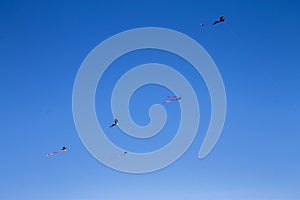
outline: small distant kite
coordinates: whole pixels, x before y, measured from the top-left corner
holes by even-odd
[[[57,151],[47,154],[46,155],[47,157],[50,156],[57,154],[61,152],[63,152],[67,151],[67,148],[65,147],[64,146],[61,150]]]
[[[178,101],[182,99],[182,97],[172,96],[168,96],[168,99],[162,102],[162,104],[171,102],[176,101]]]
[[[221,22],[224,22],[225,21],[225,17],[223,16],[222,16],[219,18],[220,19],[215,21],[211,24],[213,25],[217,24]],[[210,24],[201,24],[201,26],[207,26]]]
[[[114,159],[112,160],[117,159],[118,159],[124,156],[128,153],[126,150],[125,152],[112,156],[111,159]]]
[[[114,126],[118,125],[118,119],[116,117],[114,120],[114,124],[110,125],[109,128],[113,127]]]

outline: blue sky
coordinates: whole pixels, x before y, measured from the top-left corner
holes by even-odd
[[[0,144],[2,155],[0,167],[0,199],[45,199],[178,199],[233,200],[237,199],[274,200],[294,200],[300,198],[300,144],[300,115],[299,46],[300,42],[299,15],[300,4],[296,1],[188,1],[77,1],[52,1],[0,1],[0,54],[1,124],[0,128],[1,136]],[[127,174],[109,168],[99,162],[86,150],[77,133],[72,116],[72,93],[74,81],[81,64],[90,51],[103,41],[113,35],[129,29],[148,26],[163,27],[182,32],[200,43],[214,60],[223,78],[227,96],[227,117],[221,137],[214,149],[205,159],[199,160],[197,155],[209,122],[210,112],[209,95],[200,76],[196,75],[189,70],[181,70],[192,82],[201,103],[201,119],[199,131],[192,145],[180,159],[168,167],[152,173],[142,174]],[[109,96],[104,89],[110,90],[119,74],[117,67],[124,64],[128,67],[149,62],[159,62],[170,65],[179,70],[181,65],[188,65],[174,55],[167,55],[161,52],[149,51],[126,56],[116,61],[107,72],[103,80],[104,88],[99,86],[96,97]],[[147,111],[148,107],[168,94],[166,89],[156,86],[149,86],[137,91],[132,100],[132,116],[139,124],[146,125],[148,118],[140,111]],[[121,130],[115,129],[108,136],[116,143],[136,152],[151,150],[166,144],[172,135],[141,142],[115,137]],[[98,116],[105,116],[100,125],[106,126],[111,123],[113,117],[107,100],[105,104],[96,104]],[[167,111],[172,113],[166,128],[169,132],[178,127],[178,103],[168,104]],[[223,14],[226,18],[225,23],[212,27],[202,27],[198,24],[213,21]],[[65,145],[70,149],[65,153],[50,157],[45,157],[46,153],[57,150]]]

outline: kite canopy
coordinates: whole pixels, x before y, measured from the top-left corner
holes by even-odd
[[[117,126],[118,123],[118,119],[116,118],[115,117],[114,121]]]
[[[118,125],[118,119],[116,117],[114,120],[114,124],[110,125],[109,128],[113,127],[114,126]]]

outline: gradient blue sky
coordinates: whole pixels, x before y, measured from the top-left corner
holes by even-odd
[[[0,199],[12,200],[93,199],[138,199],[241,200],[293,200],[300,199],[300,94],[299,35],[300,3],[296,1],[263,0],[241,1],[126,1],[7,1],[0,1],[0,43],[1,135],[0,146],[2,154],[0,169]],[[203,46],[215,61],[222,75],[227,93],[228,108],[226,122],[221,137],[213,151],[204,160],[199,160],[197,155],[209,122],[210,107],[209,98],[206,88],[200,77],[187,70],[182,71],[195,85],[195,89],[201,102],[201,122],[198,134],[194,142],[187,152],[176,162],[165,169],[152,173],[135,175],[119,172],[106,167],[91,156],[80,141],[74,125],[72,113],[72,90],[76,74],[82,62],[91,50],[102,41],[115,34],[129,29],[147,26],[165,27],[179,31],[193,38]],[[179,70],[182,61],[172,56],[149,51],[118,59],[104,78],[103,83],[108,90],[113,87],[113,83],[106,80],[116,80],[118,64],[128,66],[155,61],[170,65]],[[139,124],[146,124],[148,119],[141,111],[147,111],[148,106],[168,95],[168,90],[155,86],[149,86],[137,92],[132,101],[132,114]],[[165,144],[172,138],[164,138],[160,141],[138,145],[129,139],[123,140],[115,136],[119,130],[114,129],[109,137],[115,142],[133,151],[148,151]],[[113,117],[107,105],[97,105],[97,114],[105,117],[101,123],[104,127],[111,123]],[[172,130],[178,126],[178,104],[168,104],[167,112],[175,113],[167,130]],[[198,24],[214,21],[221,15],[226,16],[226,22],[213,27],[202,27]],[[58,149],[67,145],[69,152],[46,158],[45,154]],[[97,99],[105,93],[100,85],[97,92]]]

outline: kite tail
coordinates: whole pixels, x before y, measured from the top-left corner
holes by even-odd
[[[60,152],[53,152],[45,155],[48,156],[46,157],[54,155]]]
[[[169,102],[173,102],[173,100],[166,100],[162,102],[162,104],[169,103]]]
[[[116,155],[111,156],[110,160],[111,159],[112,160],[117,159],[121,157],[126,155],[127,153],[128,152],[124,152]]]
[[[61,151],[58,151],[46,154],[47,158],[49,156],[52,156],[59,153],[63,151],[64,150],[59,150]]]

